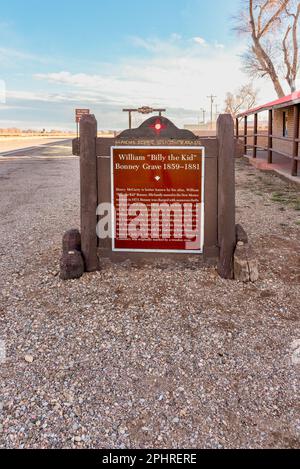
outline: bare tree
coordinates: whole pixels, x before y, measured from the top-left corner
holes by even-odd
[[[245,68],[252,77],[263,77],[268,76],[272,81],[278,97],[284,96],[284,92],[283,81],[286,80],[292,92],[296,90],[296,80],[299,69],[299,33],[298,33],[300,10],[300,5],[298,0],[247,0],[242,3],[247,3],[247,8],[243,8],[237,18],[237,28],[238,32],[246,34],[250,37],[251,44],[248,50],[244,55]]]
[[[241,112],[245,111],[254,107],[257,101],[257,97],[258,91],[253,88],[252,84],[247,84],[243,86],[234,94],[230,92],[227,93],[225,101],[225,112],[231,114],[235,119]]]
[[[288,26],[283,40],[283,44],[284,60],[286,67],[286,75],[285,77],[289,85],[292,92],[296,91],[296,81],[297,75],[299,68],[299,45],[298,30],[300,14],[300,3],[299,3],[294,13],[288,8],[285,9],[287,15],[291,22]]]

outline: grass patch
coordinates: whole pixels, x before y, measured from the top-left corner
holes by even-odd
[[[280,192],[274,192],[271,197],[271,200],[274,202],[280,202],[285,203],[287,202],[287,198],[285,194]]]
[[[293,208],[297,211],[300,211],[300,196],[298,193],[292,192],[273,192],[271,196],[271,201],[277,203],[279,203],[283,205],[289,206]]]

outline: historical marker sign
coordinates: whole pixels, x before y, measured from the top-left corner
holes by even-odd
[[[204,167],[205,151],[204,147],[194,146],[173,147],[169,146],[116,146],[111,148],[112,192],[112,199],[114,203],[115,213],[113,220],[113,251],[134,252],[156,252],[191,253],[199,254],[203,252],[204,238]]]
[[[116,138],[97,138],[97,122],[93,114],[82,118],[80,128],[80,139],[73,140],[73,154],[80,155],[81,195],[81,247],[86,271],[91,272],[100,269],[99,259],[110,258],[113,262],[132,258],[137,261],[145,257],[167,259],[175,253],[182,253],[177,259],[189,259],[190,253],[198,254],[199,261],[218,262],[218,271],[223,278],[233,279],[233,256],[237,238],[235,222],[234,136],[233,121],[230,115],[219,116],[216,138],[202,138],[185,129],[180,129],[167,118],[155,116],[144,121],[139,128],[123,130]],[[157,253],[148,257],[149,252]]]
[[[83,115],[87,115],[90,114],[90,110],[88,109],[76,109],[75,112],[76,123],[79,123]]]

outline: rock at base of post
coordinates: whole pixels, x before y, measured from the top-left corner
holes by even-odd
[[[69,251],[73,251],[75,250],[80,252],[81,250],[81,236],[79,230],[75,229],[71,229],[64,234],[62,244],[63,253],[68,253]]]
[[[236,224],[236,241],[237,243],[241,242],[245,244],[249,244],[247,243],[249,242],[247,234],[244,229],[239,223],[237,226]]]
[[[79,279],[84,273],[84,263],[82,255],[80,251],[72,250],[74,251],[64,252],[60,261],[60,278],[63,280]]]
[[[238,281],[245,282],[255,282],[259,279],[259,275],[258,262],[256,258],[253,250],[249,244],[244,244],[243,242],[239,241],[235,251],[234,258],[234,279]]]

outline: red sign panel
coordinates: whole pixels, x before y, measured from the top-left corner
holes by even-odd
[[[204,213],[204,147],[112,147],[112,199],[114,204],[113,231],[113,250],[118,251],[195,253],[203,253]]]
[[[79,123],[83,115],[85,115],[90,114],[90,110],[88,109],[76,109],[75,112],[76,119],[76,123]]]

